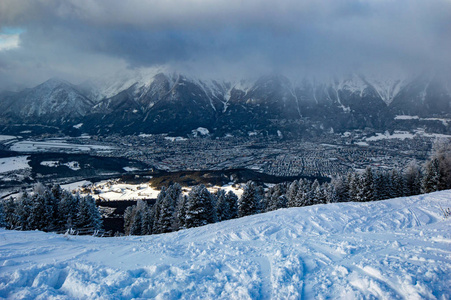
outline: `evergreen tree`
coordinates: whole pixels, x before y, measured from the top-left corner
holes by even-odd
[[[399,171],[395,168],[390,173],[390,180],[392,189],[391,190],[391,198],[401,197],[405,195],[404,194],[405,189],[404,184],[403,177]]]
[[[186,205],[186,211],[185,224],[186,228],[190,228],[195,227],[206,225],[206,224],[215,222],[215,213],[211,194],[204,185],[198,185],[193,188],[189,193]]]
[[[47,189],[50,194],[50,200],[49,204],[52,208],[53,215],[51,216],[52,220],[52,225],[54,229],[58,229],[59,227],[59,220],[58,207],[63,195],[66,191],[62,189],[60,185],[56,184],[51,187],[51,188]]]
[[[57,184],[56,184],[52,186],[51,190],[52,196],[53,194],[54,199],[61,199],[63,194],[66,192],[61,188],[61,186]]]
[[[333,178],[331,184],[334,188],[336,193],[336,201],[339,202],[345,202],[349,201],[349,184],[346,176],[338,176]]]
[[[435,157],[428,161],[425,168],[425,173],[422,182],[422,192],[424,193],[428,193],[436,191],[440,190],[439,189],[441,177],[440,174],[440,163],[438,158]]]
[[[327,203],[334,203],[338,202],[338,198],[336,190],[334,185],[332,184],[325,184],[326,202]]]
[[[361,183],[360,187],[359,196],[360,201],[364,201],[365,202],[370,201],[374,201],[375,200],[374,179],[373,171],[372,171],[371,167],[367,167],[362,175],[361,179]]]
[[[282,185],[278,184],[276,184],[276,185],[270,188],[268,192],[268,202],[267,206],[266,211],[271,211],[276,210],[280,208],[285,208],[287,204],[287,200],[285,195],[284,194],[284,190]]]
[[[78,210],[78,197],[73,196],[73,195],[66,191],[62,191],[60,194],[60,200],[58,204],[57,211],[58,218],[57,219],[58,228],[61,230],[72,229],[76,227],[77,216]]]
[[[392,197],[392,194],[393,188],[390,174],[387,172],[383,172],[385,173],[381,173],[382,187],[382,188],[383,189],[379,190],[380,198],[379,200],[388,199]]]
[[[255,214],[258,210],[259,200],[259,196],[257,195],[256,186],[254,182],[250,181],[249,180],[244,187],[242,195],[238,201],[238,217],[242,217]]]
[[[7,229],[14,229],[17,225],[18,216],[16,214],[16,204],[13,199],[12,197],[11,197],[7,199],[3,201],[2,200],[3,208],[5,225]]]
[[[297,195],[299,188],[300,188],[299,181],[295,180],[289,185],[286,196],[287,200],[287,206],[290,207],[296,207],[298,206]]]
[[[216,194],[216,200],[217,198],[216,204],[217,221],[222,221],[231,219],[231,213],[230,204],[226,196],[226,194],[224,190],[220,189]]]
[[[130,206],[125,210],[124,215],[124,230],[125,234],[130,235],[144,235],[151,234],[150,225],[150,212],[149,208],[147,204],[144,200],[139,199],[136,205]]]
[[[53,195],[49,188],[45,187],[42,183],[37,183],[34,187],[34,194],[31,198],[31,205],[28,217],[28,221],[30,229],[37,229],[47,231],[53,230],[56,224],[55,220],[56,212],[56,200]]]
[[[299,180],[299,189],[296,195],[297,203],[297,207],[299,207],[311,205],[311,194],[312,194],[311,190],[311,186],[308,180]]]
[[[164,197],[157,200],[155,211],[157,212],[154,217],[153,232],[156,233],[163,233],[170,232],[174,230],[175,223],[175,219],[176,207],[180,197],[182,196],[182,189],[178,182],[168,187],[164,194]]]
[[[349,197],[349,201],[359,201],[358,194],[360,185],[359,184],[359,178],[357,174],[350,172],[349,174],[348,172],[349,193],[348,191]]]
[[[259,202],[257,202],[257,207],[256,211],[260,211],[263,212],[268,211],[268,207],[270,206],[271,198],[270,200],[272,191],[271,188],[266,191],[263,191],[261,198]]]
[[[186,224],[185,220],[186,216],[186,210],[187,196],[185,196],[181,195],[176,205],[175,215],[174,219],[174,223],[173,226],[174,230],[184,229],[186,228]]]
[[[150,216],[152,224],[152,233],[159,233],[159,225],[158,223],[160,219],[161,206],[167,193],[166,192],[166,188],[162,186],[160,193],[158,194],[157,199],[151,210],[151,216]]]
[[[309,194],[309,204],[307,205],[315,205],[320,203],[322,197],[322,193],[320,185],[317,179],[316,178],[312,184],[311,189],[311,190]]]
[[[29,226],[33,229],[43,230],[44,231],[50,231],[53,227],[53,214],[54,216],[53,209],[52,200],[53,196],[47,189],[41,194],[37,194],[33,195],[32,199],[32,203],[29,216],[28,217]]]
[[[143,230],[142,226],[143,220],[143,212],[135,206],[134,206],[132,210],[132,215],[127,234],[130,235],[141,235]]]
[[[0,201],[0,227],[6,227],[7,223],[6,222],[6,216],[4,208],[4,201]]]
[[[94,200],[91,196],[81,197],[77,196],[78,200],[77,227],[80,228],[92,228],[96,230],[101,229],[102,225],[101,215],[96,205]]]
[[[324,204],[328,203],[328,184],[326,183],[323,184],[318,186],[315,192],[315,197],[317,205],[318,204]]]
[[[408,165],[404,173],[405,182],[406,186],[406,195],[408,196],[413,195],[417,195],[421,193],[421,173],[420,168],[415,160],[412,160]]]
[[[33,204],[32,206],[32,200],[30,196],[25,192],[19,198],[15,206],[15,210],[14,214],[15,216],[14,229],[28,230],[32,229],[30,225],[29,218]]]
[[[130,206],[125,209],[123,217],[124,219],[124,231],[126,235],[130,235],[130,231],[132,223],[133,223],[134,206]]]
[[[233,219],[238,217],[238,198],[236,194],[232,191],[229,191],[226,195],[226,199],[229,204],[230,214],[230,219]]]
[[[151,216],[150,209],[147,203],[143,200],[138,200],[137,205],[137,209],[141,211],[142,212],[141,227],[141,235],[148,235],[152,233],[152,221]]]
[[[265,190],[263,186],[257,185],[255,187],[255,200],[257,204],[255,213],[263,212],[264,210],[262,209],[265,196]]]
[[[384,199],[383,196],[385,187],[384,186],[383,176],[381,172],[379,171],[374,171],[373,175],[374,177],[374,185],[373,183],[374,191],[374,199],[376,200],[380,200]]]
[[[179,183],[174,183],[174,184],[169,186],[166,192],[166,193],[170,195],[171,198],[175,201],[179,200],[178,199],[182,194],[182,188]]]
[[[160,204],[158,218],[155,223],[153,229],[154,233],[166,233],[172,231],[172,227],[174,220],[174,216],[176,199],[171,198],[177,194],[171,193],[166,193],[166,195]],[[168,191],[172,190],[168,188]]]
[[[438,159],[438,164],[439,175],[438,190],[451,189],[451,139],[439,139],[434,142],[433,149],[432,159]]]

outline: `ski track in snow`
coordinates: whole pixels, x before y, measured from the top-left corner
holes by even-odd
[[[98,238],[86,236],[68,236],[39,232],[21,232],[0,230],[0,297],[16,299],[75,299],[79,298],[124,299],[136,298],[183,299],[324,299],[328,298],[353,299],[451,299],[451,217],[444,220],[439,207],[451,207],[451,190],[424,195],[366,203],[343,203],[286,209],[167,234],[140,237]]]

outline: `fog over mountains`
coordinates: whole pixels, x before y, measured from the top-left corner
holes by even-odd
[[[406,120],[394,119],[399,115],[416,116],[409,121],[408,127],[421,126],[438,133],[451,133],[450,124],[430,118],[448,118],[451,113],[451,85],[447,77],[434,74],[425,74],[409,77],[388,77],[357,74],[320,80],[307,77],[296,81],[281,75],[269,75],[250,80],[224,81],[198,78],[179,73],[154,71],[135,73],[131,76],[114,76],[85,82],[79,85],[53,78],[35,87],[18,92],[4,92],[0,94],[0,120],[2,124],[40,124],[58,126],[64,131],[97,134],[117,133],[124,134],[155,133],[167,133],[173,135],[185,135],[200,127],[207,128],[212,135],[223,136],[227,134],[246,135],[250,132],[273,135],[280,133],[288,137],[317,135],[324,131],[339,132],[355,129],[391,130],[406,125]],[[430,120],[421,122],[422,117]]]

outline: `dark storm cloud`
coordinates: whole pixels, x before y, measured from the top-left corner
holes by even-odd
[[[0,52],[0,82],[41,80],[50,75],[70,76],[79,79],[89,75],[96,75],[127,67],[142,67],[158,65],[170,65],[196,72],[220,75],[225,74],[241,73],[245,76],[257,72],[277,72],[294,74],[309,72],[345,72],[377,68],[400,69],[411,71],[438,66],[451,66],[451,1],[445,0],[420,1],[416,0],[332,0],[318,1],[218,0],[214,1],[200,0],[107,1],[93,0],[38,0],[34,1],[4,0],[0,3],[0,26],[16,27],[26,31],[20,35],[20,48]]]

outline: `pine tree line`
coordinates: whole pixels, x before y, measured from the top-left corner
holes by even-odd
[[[63,231],[69,229],[78,229],[91,228],[95,230],[101,229],[102,225],[101,215],[95,203],[94,199],[90,196],[81,197],[77,194],[74,195],[67,191],[62,189],[59,185],[55,185],[50,188],[39,183],[34,186],[33,194],[23,193],[15,200],[11,197],[0,202],[0,227],[6,227],[7,229],[26,230],[34,230],[36,229],[48,232],[53,231]]]
[[[199,185],[192,188],[188,195],[182,195],[182,188],[177,182],[167,188],[163,187],[159,194],[155,203],[151,208],[144,201],[139,200],[136,205],[128,207],[124,214],[124,230],[126,234],[141,235],[165,233],[181,229],[197,227],[212,223],[219,221],[229,220],[238,216],[238,208],[237,206],[238,198],[232,191],[225,193],[222,189],[212,195],[204,185]]]

